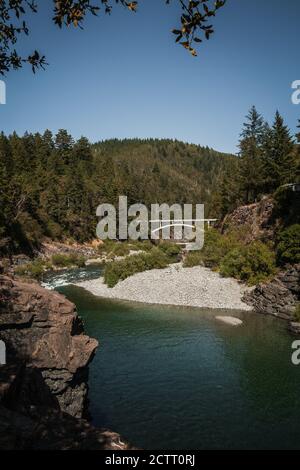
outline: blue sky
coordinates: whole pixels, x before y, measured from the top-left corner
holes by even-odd
[[[89,18],[83,31],[76,29],[58,30],[51,22],[51,0],[40,2],[40,14],[32,16],[31,35],[18,46],[20,52],[28,53],[37,48],[46,55],[50,66],[35,75],[28,69],[10,72],[5,78],[7,89],[7,104],[0,106],[1,130],[8,134],[15,130],[19,133],[42,131],[48,128],[54,132],[64,127],[76,138],[85,135],[92,141],[110,138],[142,137],[172,138],[209,146],[222,151],[235,152],[244,116],[253,103],[267,120],[272,120],[277,107],[294,133],[300,113],[300,107],[291,103],[291,83],[300,78],[299,35],[300,1],[295,0],[229,0],[214,21],[216,33],[210,40],[201,44],[198,58],[191,57],[181,46],[175,45],[171,29],[177,25],[180,12],[176,0],[166,7],[164,0],[140,0],[139,12],[135,15],[117,5],[111,16],[102,15],[98,18]]]

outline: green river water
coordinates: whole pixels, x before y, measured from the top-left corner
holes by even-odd
[[[113,301],[97,298],[83,289],[69,284],[75,280],[99,276],[99,268],[89,268],[51,276],[47,282],[65,295],[76,304],[79,314],[84,320],[86,332],[99,340],[100,346],[90,367],[90,409],[94,424],[107,427],[120,433],[138,447],[146,449],[180,450],[213,449],[300,449],[300,366],[292,366],[291,359],[293,337],[287,333],[285,323],[270,317],[246,312],[221,312],[237,316],[243,320],[243,325],[234,327],[218,322],[215,317],[220,311],[190,308],[151,306],[143,304]]]

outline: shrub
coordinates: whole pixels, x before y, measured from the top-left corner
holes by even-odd
[[[277,239],[276,255],[278,264],[296,263],[300,263],[300,224],[295,224],[279,232]]]
[[[147,251],[147,252],[152,250],[154,245],[152,243],[150,240],[138,240],[136,241],[130,241],[129,246],[131,250],[136,251]]]
[[[202,251],[189,251],[183,262],[183,266],[186,267],[192,267],[196,266],[203,265],[203,254],[200,252]]]
[[[75,253],[67,254],[58,253],[51,256],[52,264],[57,267],[67,267],[74,266],[83,267],[85,264],[85,258],[82,256]]]
[[[220,265],[220,272],[223,276],[236,278],[246,282],[250,285],[253,285],[266,280],[275,274],[275,256],[268,246],[259,241],[255,241],[248,245],[237,247],[230,251],[224,258]]]
[[[211,228],[205,232],[204,245],[202,250],[188,253],[184,262],[184,267],[189,267],[199,265],[204,265],[211,268],[218,268],[223,258],[233,249],[241,244],[238,240],[237,234],[233,232],[225,235],[223,235],[215,229]]]
[[[53,221],[49,220],[46,224],[46,233],[50,238],[55,239],[61,239],[62,237],[63,231],[60,225]]]
[[[123,280],[130,276],[139,272],[156,268],[165,268],[169,263],[169,259],[162,251],[157,248],[153,248],[150,253],[142,253],[128,257],[125,259],[111,262],[106,264],[104,272],[104,281],[110,288],[116,285],[118,281]]]
[[[15,274],[22,276],[36,279],[40,279],[45,271],[46,269],[50,267],[49,263],[39,258],[30,263],[27,263],[23,265],[17,266],[15,269]]]
[[[129,255],[130,251],[128,244],[124,243],[116,243],[113,247],[111,251],[112,254],[116,256],[125,256]]]
[[[181,251],[181,246],[173,242],[167,241],[161,241],[158,246],[159,249],[163,252],[169,257],[172,258],[176,258],[177,261],[178,256]]]
[[[115,241],[108,239],[104,240],[103,239],[103,243],[99,245],[97,249],[100,254],[104,254],[110,252],[113,248],[115,244]]]

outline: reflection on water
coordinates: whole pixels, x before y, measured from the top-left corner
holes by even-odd
[[[243,449],[286,448],[300,448],[300,367],[293,366],[290,359],[292,338],[287,334],[285,323],[272,318],[244,312],[233,312],[245,322],[237,328],[220,323],[214,318],[220,311],[146,305],[100,299],[75,286],[66,286],[58,289],[76,303],[79,314],[84,318],[87,333],[100,341],[100,347],[90,367],[90,408],[95,424],[108,427],[122,434],[137,446],[146,449],[177,449],[234,448]]]

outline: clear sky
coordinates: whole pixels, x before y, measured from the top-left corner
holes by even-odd
[[[180,11],[175,0],[167,7],[164,0],[140,0],[139,13],[133,14],[116,5],[111,16],[103,15],[88,20],[83,31],[71,28],[59,30],[50,22],[52,1],[39,1],[41,14],[32,16],[31,35],[19,44],[19,51],[29,53],[35,48],[44,53],[50,65],[46,70],[33,75],[29,69],[9,73],[5,78],[7,89],[7,105],[0,105],[1,130],[8,134],[15,130],[21,134],[27,130],[32,132],[65,128],[76,138],[83,135],[94,141],[110,138],[145,137],[172,138],[209,146],[221,151],[234,152],[245,115],[252,104],[270,121],[278,107],[294,133],[300,113],[300,107],[291,103],[291,83],[300,78],[299,36],[300,0],[229,0],[214,21],[216,31],[211,40],[201,44],[198,58],[193,58],[180,45],[175,45],[171,29],[178,24]]]

